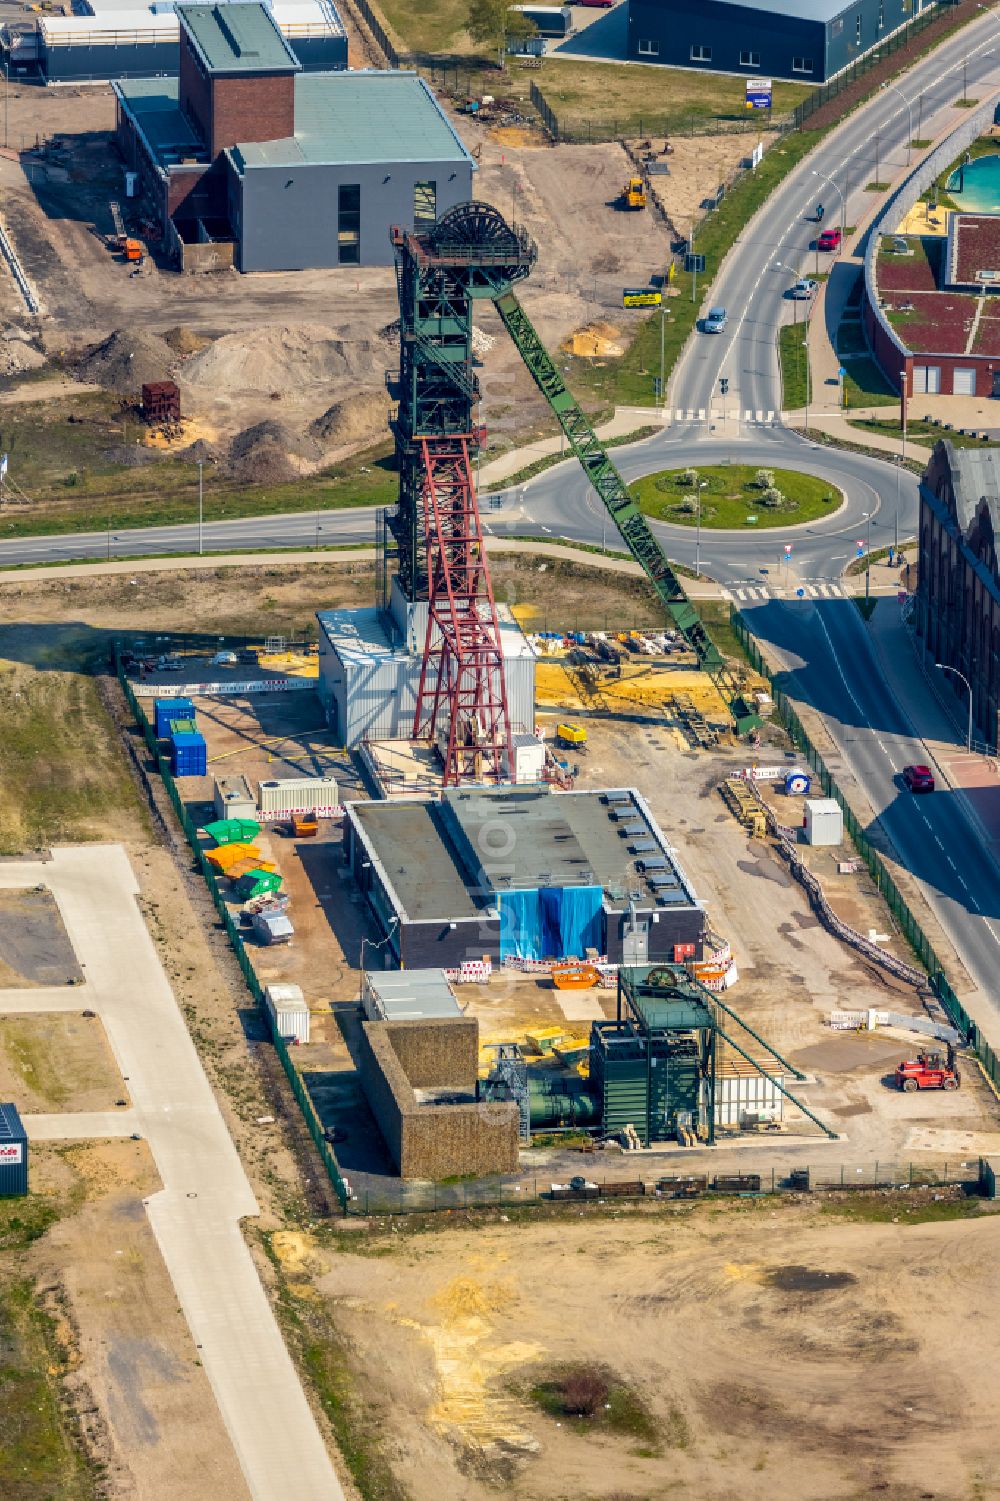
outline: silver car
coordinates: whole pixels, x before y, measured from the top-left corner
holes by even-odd
[[[710,333],[720,333],[726,330],[727,322],[727,310],[723,307],[717,307],[709,310],[708,314],[704,321],[704,331]]]

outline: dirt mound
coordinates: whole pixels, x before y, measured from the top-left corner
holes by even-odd
[[[119,329],[114,331],[106,340],[90,349],[77,364],[75,373],[80,380],[127,394],[138,393],[142,384],[168,378],[177,358],[165,340],[156,334]]]
[[[282,423],[270,419],[255,424],[238,434],[230,445],[228,472],[235,479],[246,484],[282,483],[293,479],[307,468],[318,456],[317,446],[309,438],[295,433]]]
[[[217,462],[220,457],[219,451],[204,439],[200,438],[182,450],[179,456],[192,462]]]
[[[331,329],[302,325],[278,326],[225,335],[184,364],[183,384],[204,396],[242,392],[269,393],[301,393],[304,389],[346,381],[382,384],[385,369],[393,362],[393,351],[389,343],[378,338],[354,339],[340,338]]]
[[[369,391],[359,391],[331,405],[310,427],[309,432],[327,449],[374,441],[385,436],[387,432],[387,416],[390,404],[389,396],[384,387]]]
[[[604,321],[598,321],[586,325],[571,335],[562,347],[568,352],[580,357],[613,356],[620,356],[624,354],[624,347],[620,340],[621,330],[616,326]]]
[[[46,357],[29,342],[27,337],[20,329],[6,331],[0,339],[0,375],[9,377],[40,368],[46,363]]]
[[[197,331],[184,325],[177,325],[165,331],[162,336],[164,340],[176,354],[184,357],[199,353],[210,345],[213,341],[210,336]]]

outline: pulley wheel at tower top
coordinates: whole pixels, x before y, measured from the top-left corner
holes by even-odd
[[[427,237],[437,255],[446,256],[449,250],[464,251],[475,250],[484,261],[488,259],[499,265],[516,265],[525,277],[537,256],[537,248],[524,230],[511,227],[495,207],[481,200],[473,200],[450,208],[429,231]]]

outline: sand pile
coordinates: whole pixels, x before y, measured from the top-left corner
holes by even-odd
[[[296,395],[311,387],[349,382],[382,385],[385,369],[393,363],[394,351],[387,342],[377,338],[355,339],[340,338],[330,329],[304,325],[270,326],[224,336],[185,363],[182,384],[202,395],[245,393]]]
[[[620,356],[624,354],[624,347],[620,340],[621,330],[615,325],[602,321],[597,321],[589,324],[572,334],[563,347],[568,352],[580,357],[613,356]]]
[[[230,445],[228,474],[237,481],[248,484],[281,483],[290,481],[309,469],[318,457],[318,446],[308,438],[295,433],[282,423],[274,420],[265,420],[246,429],[235,437]]]
[[[184,325],[177,325],[165,331],[162,336],[164,340],[177,355],[184,357],[198,353],[206,348],[213,342],[212,337]]]
[[[119,329],[98,345],[91,348],[77,364],[75,373],[80,380],[127,394],[137,394],[143,384],[169,378],[177,357],[164,339],[157,334]]]
[[[326,450],[375,441],[388,436],[388,417],[390,399],[385,387],[372,390],[355,392],[330,406],[311,426],[309,431]]]

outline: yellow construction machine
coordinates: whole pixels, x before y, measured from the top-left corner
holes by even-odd
[[[641,210],[647,207],[647,192],[645,182],[641,176],[631,176],[622,190],[619,201],[624,209],[631,210]]]

